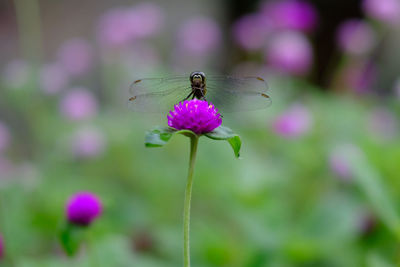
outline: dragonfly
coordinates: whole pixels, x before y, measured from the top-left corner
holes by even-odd
[[[220,75],[214,75],[206,76],[204,72],[198,71],[194,71],[188,76],[180,76],[160,78],[148,78],[135,80],[130,87],[130,96],[128,104],[132,110],[139,112],[149,112],[153,113],[166,112],[172,109],[174,105],[185,100],[197,99],[206,101],[213,104],[221,112],[229,112],[255,110],[267,108],[271,103],[271,99],[266,81],[260,77],[239,77]]]

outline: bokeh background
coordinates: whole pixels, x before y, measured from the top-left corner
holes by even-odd
[[[140,78],[188,74],[195,69],[209,74],[258,75],[268,80],[273,105],[265,110],[224,114],[223,124],[235,130],[243,139],[242,159],[236,160],[227,142],[200,139],[193,194],[191,240],[193,267],[339,266],[366,266],[377,267],[400,266],[400,140],[399,136],[400,100],[400,4],[399,0],[221,1],[127,1],[0,0],[0,228],[4,249],[0,262],[1,266],[140,266],[182,266],[182,210],[189,149],[187,137],[177,136],[164,148],[144,148],[144,132],[155,125],[166,125],[166,116],[131,112],[126,104],[130,82]],[[86,240],[76,257],[67,258],[59,243],[60,226],[65,220],[65,204],[69,196],[79,191],[90,191],[98,195],[104,205],[104,214],[88,229]]]

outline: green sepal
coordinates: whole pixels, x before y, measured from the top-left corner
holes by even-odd
[[[64,250],[68,256],[74,256],[79,249],[80,245],[85,238],[87,226],[83,226],[72,224],[68,222],[64,223],[61,229],[59,236],[61,244]]]
[[[224,126],[220,126],[212,131],[212,132],[204,134],[207,137],[211,139],[218,140],[224,140],[228,141],[231,146],[236,157],[238,158],[240,157],[241,139],[238,135],[233,132],[230,128]]]
[[[145,146],[148,147],[161,147],[168,143],[171,138],[174,134],[180,134],[184,135],[188,137],[195,137],[196,135],[195,133],[189,130],[177,130],[173,128],[169,127],[158,127],[148,132],[147,131],[145,138]]]
[[[174,134],[180,134],[184,135],[188,137],[199,137],[195,133],[189,130],[177,130],[173,128],[169,127],[159,127],[147,132],[145,138],[145,147],[161,147],[168,143],[171,138]],[[216,140],[226,140],[231,146],[236,157],[239,158],[240,156],[241,141],[240,137],[236,134],[228,127],[221,126],[210,132],[203,135],[209,138]]]

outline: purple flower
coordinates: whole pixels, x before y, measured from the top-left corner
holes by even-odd
[[[267,47],[266,52],[266,57],[269,64],[276,70],[281,71],[285,73],[297,75],[302,75],[307,74],[311,67],[313,58],[313,53],[311,45],[309,41],[303,34],[296,32],[284,32],[276,35],[271,41]]]
[[[59,92],[65,88],[67,86],[68,82],[68,77],[64,69],[59,64],[53,63],[51,64],[47,64],[43,66],[40,72],[40,87],[45,93],[50,94],[55,94]]]
[[[0,153],[4,152],[8,147],[10,145],[11,139],[11,135],[8,128],[5,124],[0,121]]]
[[[97,112],[98,107],[97,102],[95,98],[91,92],[84,88],[78,87],[77,88],[73,88],[69,90],[62,100],[60,104],[60,110],[63,115],[70,120],[81,120],[88,119],[94,116]]]
[[[95,128],[82,128],[73,136],[71,145],[74,155],[80,158],[89,158],[97,156],[103,152],[106,144],[105,138],[102,132]]]
[[[376,137],[381,140],[393,140],[398,135],[399,129],[399,125],[397,119],[392,112],[385,108],[377,108],[372,110],[367,119],[367,127],[372,134]]]
[[[287,29],[292,30],[309,31],[315,28],[317,21],[317,13],[313,6],[308,3],[303,1],[290,0],[288,1],[276,1],[271,3],[267,2],[262,8],[261,15],[269,19],[273,23],[273,27],[277,30]]]
[[[236,21],[233,27],[233,35],[237,43],[243,48],[247,50],[257,50],[262,48],[266,43],[267,38],[271,31],[269,22],[258,14],[251,14],[243,17]]]
[[[179,30],[178,35],[178,40],[181,48],[186,52],[202,55],[213,50],[217,48],[221,41],[221,31],[217,23],[213,20],[209,18],[203,17],[197,17],[189,20],[184,23]]]
[[[334,148],[331,152],[329,156],[329,164],[332,171],[340,178],[344,180],[349,180],[352,175],[352,167],[350,161],[352,157],[355,157],[361,154],[361,150],[353,144],[343,144]]]
[[[8,63],[5,67],[3,74],[4,81],[5,81],[7,85],[13,88],[19,88],[23,86],[28,83],[30,72],[30,67],[26,61],[18,59],[15,59]]]
[[[174,106],[174,108],[167,117],[169,126],[178,130],[182,130],[185,129],[190,130],[197,134],[201,134],[205,133],[210,132],[221,125],[222,121],[221,116],[218,112],[218,109],[212,104],[201,100],[196,99],[192,100],[187,100],[178,104]]]
[[[84,74],[89,71],[92,66],[93,62],[93,49],[91,45],[85,40],[80,38],[75,38],[70,40],[69,40],[62,45],[58,52],[58,58],[59,62],[63,67],[67,73],[68,73],[72,76],[78,76]]]
[[[311,115],[309,111],[305,106],[298,104],[294,104],[287,110],[276,118],[273,124],[273,128],[276,133],[286,138],[295,138],[303,135],[309,131],[311,127],[312,123],[312,119]]]
[[[373,30],[368,23],[362,20],[353,19],[344,22],[340,26],[337,33],[337,41],[340,48],[345,52],[349,54],[358,55],[368,53],[372,49],[376,42],[375,34]]]
[[[4,243],[2,235],[0,233],[0,260],[2,260],[4,256]]]
[[[66,214],[67,218],[70,223],[79,225],[86,226],[90,225],[94,220],[102,214],[102,208],[103,210],[102,204],[99,198],[95,194],[88,192],[78,192],[70,197],[67,203],[66,208]]]
[[[397,25],[400,23],[400,2],[397,0],[363,0],[363,8],[366,14],[380,21],[388,24]]]
[[[108,46],[121,46],[126,45],[133,40],[147,38],[155,35],[163,26],[164,15],[161,8],[154,4],[148,3],[144,3],[130,8],[117,8],[109,10],[100,20],[98,33],[101,42]]]

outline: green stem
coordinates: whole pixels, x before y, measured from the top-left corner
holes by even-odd
[[[187,183],[185,191],[184,210],[184,267],[190,267],[190,241],[189,237],[190,227],[190,213],[191,199],[193,179],[193,175],[197,149],[198,143],[198,136],[192,136],[190,139],[190,157],[188,174]]]

